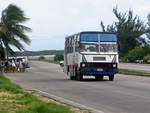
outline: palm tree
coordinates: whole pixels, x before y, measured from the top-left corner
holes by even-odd
[[[24,47],[22,43],[20,42],[22,41],[26,43],[26,44],[30,44],[30,40],[28,36],[27,37],[26,32],[32,31],[31,30],[30,28],[23,25],[23,23],[27,21],[28,19],[27,17],[26,19],[24,12],[18,7],[16,5],[10,4],[7,8],[2,11],[2,13],[0,23],[0,55],[1,53],[0,57],[2,57],[5,52],[3,51],[5,50],[10,54],[14,55],[15,53],[12,49],[11,47],[13,46],[20,50],[24,50]]]

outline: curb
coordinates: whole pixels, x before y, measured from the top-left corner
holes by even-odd
[[[51,94],[37,89],[32,89],[32,91],[34,91],[39,94],[41,95],[52,99],[62,103],[76,107],[77,107],[83,110],[87,110],[91,113],[103,113],[105,112],[89,107],[78,103],[64,98],[57,96]]]

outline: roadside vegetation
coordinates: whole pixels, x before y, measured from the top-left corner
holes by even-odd
[[[150,77],[150,73],[146,72],[137,71],[133,70],[123,69],[119,69],[119,73],[123,74],[132,75],[141,76],[145,76]]]
[[[32,95],[29,93],[25,92],[17,85],[10,82],[10,80],[9,80],[2,75],[0,75],[0,113],[72,113],[72,112],[69,107],[61,105],[51,102],[45,102]]]
[[[63,54],[58,54],[53,57],[55,58],[49,59],[43,56],[38,57],[40,58],[35,59],[31,59],[29,60],[42,61],[52,63],[59,64],[61,60],[62,62],[64,58],[62,57],[64,57]]]
[[[40,57],[37,59],[30,59],[33,60],[38,61],[42,61],[50,63],[59,64],[59,61],[57,61],[53,59],[46,59],[45,57],[41,59]]]
[[[125,56],[121,59],[126,62],[137,62],[141,63],[139,62],[144,63],[150,63],[150,47],[137,47],[129,51],[126,55],[127,56]]]

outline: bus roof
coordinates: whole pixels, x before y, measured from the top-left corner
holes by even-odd
[[[84,31],[79,33],[101,33],[104,34],[102,33],[111,34],[118,34],[116,33],[110,32],[106,32],[94,31]]]
[[[111,34],[116,34],[117,36],[117,33],[111,32],[106,32],[94,31],[81,31],[83,32],[79,32],[75,34],[66,36],[66,38],[72,37],[72,36],[84,33],[99,33],[104,34],[102,33]]]

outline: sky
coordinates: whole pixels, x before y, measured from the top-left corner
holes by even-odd
[[[64,48],[64,44],[65,36],[74,34],[83,31],[101,31],[100,22],[102,21],[107,25],[112,23],[115,21],[117,21],[112,11],[114,7],[116,7],[117,6],[119,11],[124,12],[130,9],[134,10],[134,14],[137,14],[142,20],[146,22],[147,16],[149,12],[150,14],[150,0],[0,0],[0,13],[10,4],[14,4],[20,7],[25,13],[26,17],[30,18],[30,20],[29,21],[25,23],[25,25],[31,28],[32,32],[28,34],[31,40],[31,44],[29,45],[25,45],[26,50],[32,51],[45,50],[59,50]]]

